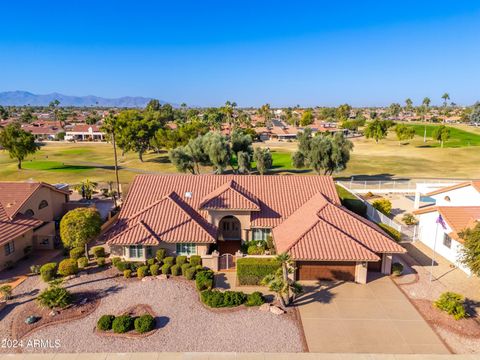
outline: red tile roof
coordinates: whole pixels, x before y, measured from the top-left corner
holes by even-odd
[[[96,125],[80,124],[75,124],[72,129],[67,131],[68,132],[73,132],[90,133],[90,128],[91,130],[91,131],[96,133],[101,132],[100,127]]]
[[[0,246],[12,240],[34,228],[41,225],[43,222],[34,218],[24,216],[20,214],[11,219],[8,215],[2,204],[0,202]]]
[[[200,205],[200,209],[211,210],[239,210],[260,211],[260,205],[258,199],[243,188],[238,183],[233,180],[230,180],[205,197]]]

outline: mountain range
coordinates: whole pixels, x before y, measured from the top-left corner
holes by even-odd
[[[0,105],[7,106],[24,106],[28,105],[33,106],[48,106],[52,101],[56,100],[60,101],[60,106],[88,107],[93,106],[110,107],[141,108],[145,107],[152,98],[140,97],[132,97],[128,96],[116,98],[105,98],[91,95],[83,96],[71,96],[58,93],[45,94],[45,95],[34,94],[26,91],[8,91],[6,92],[0,92]],[[160,101],[162,105],[168,102]]]

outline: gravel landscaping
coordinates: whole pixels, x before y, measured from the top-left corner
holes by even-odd
[[[88,275],[82,275],[69,281],[66,285],[72,291],[99,291],[104,295],[99,306],[93,313],[82,319],[43,328],[27,336],[24,340],[33,339],[40,339],[60,342],[60,348],[52,351],[65,352],[163,352],[193,352],[299,352],[304,350],[301,331],[298,323],[291,316],[285,315],[278,316],[268,312],[259,311],[257,307],[215,310],[208,309],[201,303],[192,282],[179,279],[140,281],[127,281],[115,277],[116,270],[108,270]],[[157,330],[151,337],[132,339],[99,336],[95,334],[96,321],[104,314],[118,314],[139,303],[149,305],[157,315]],[[32,299],[38,292],[30,290],[43,285],[36,276],[28,279],[13,292],[18,297],[12,301],[22,303]],[[0,313],[0,333],[10,335],[10,326],[17,312],[21,309],[22,304]],[[48,349],[24,349],[23,351],[52,352]],[[0,349],[0,352],[14,352],[7,349]]]

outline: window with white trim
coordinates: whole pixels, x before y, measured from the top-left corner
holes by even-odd
[[[176,251],[177,255],[194,255],[197,253],[196,248],[196,244],[192,243],[177,243],[176,246]]]
[[[129,252],[128,253],[130,258],[143,258],[144,256],[144,250],[143,246],[139,245],[132,245],[128,247]]]
[[[13,241],[10,242],[6,243],[4,246],[5,256],[7,256],[15,252],[15,246]]]
[[[266,241],[269,235],[270,237],[271,233],[271,229],[263,228],[256,228],[252,229],[252,240],[255,241]]]
[[[448,248],[451,248],[451,242],[452,240],[448,234],[444,233],[443,241],[443,245]]]

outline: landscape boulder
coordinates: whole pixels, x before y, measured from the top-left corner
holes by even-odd
[[[279,307],[277,306],[271,306],[269,310],[270,310],[270,312],[276,315],[281,315],[285,313],[285,311]]]

